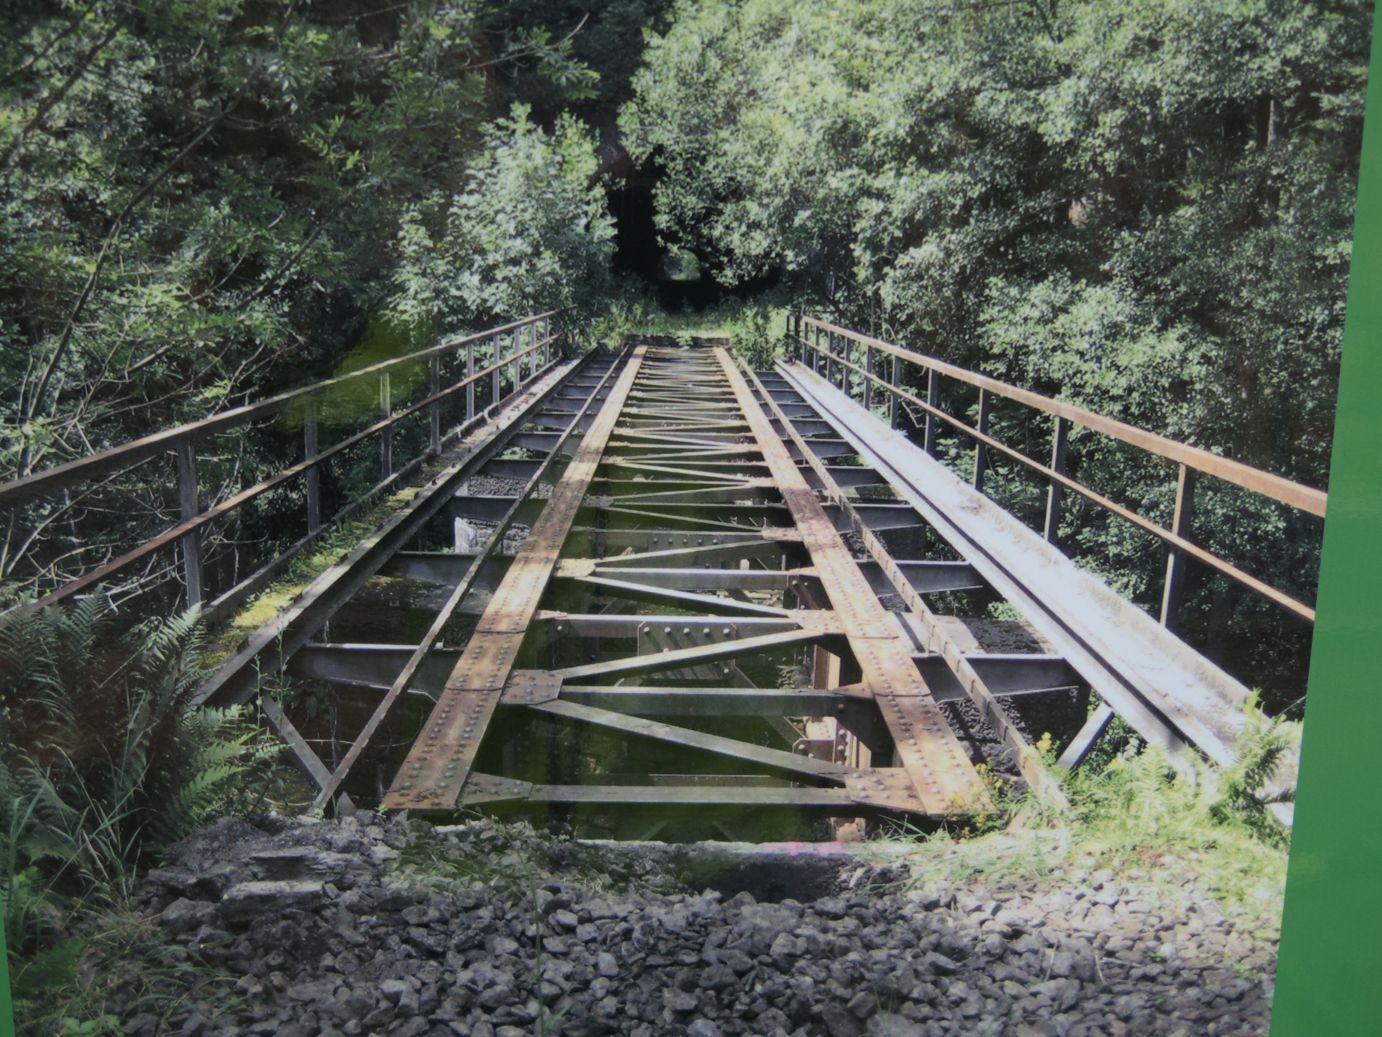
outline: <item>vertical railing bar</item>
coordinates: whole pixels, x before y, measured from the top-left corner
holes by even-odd
[[[872,378],[874,374],[875,360],[875,352],[872,346],[866,348],[865,368],[867,375],[863,380],[863,404],[865,409],[871,411],[873,394],[873,383]]]
[[[476,395],[474,382],[469,380],[474,378],[475,372],[475,342],[471,341],[466,344],[466,378],[468,382],[466,389],[466,421],[470,422],[475,417]]]
[[[440,454],[441,446],[441,401],[437,400],[429,406],[429,451],[434,456]],[[440,355],[434,355],[430,358],[429,367],[429,395],[437,395],[440,391]]]
[[[381,479],[389,479],[393,473],[393,425],[388,425],[381,431],[380,452],[380,461]],[[379,411],[381,419],[388,419],[391,415],[391,382],[389,372],[382,372],[379,377]]]
[[[934,413],[928,410],[925,417],[923,441],[923,448],[928,455],[935,457],[937,453],[936,435],[937,421]],[[927,402],[930,407],[938,407],[938,373],[932,368],[927,368]]]
[[[321,524],[321,513],[320,490],[321,478],[319,465],[314,465],[307,469],[305,484],[307,530],[309,535],[314,535],[319,531]],[[319,405],[316,398],[309,398],[305,407],[303,428],[304,458],[309,460],[319,453]]]
[[[180,514],[182,522],[193,518],[200,512],[195,452],[190,438],[185,437],[178,440],[175,450],[176,454]],[[200,529],[194,529],[180,538],[186,589],[187,604],[189,608],[199,606],[203,600],[203,573]]]
[[[1180,549],[1168,546],[1166,571],[1163,588],[1160,622],[1169,629],[1175,629],[1182,595],[1185,568],[1188,560]],[[1194,510],[1195,470],[1181,462],[1178,468],[1177,484],[1171,532],[1184,539],[1190,539]]]
[[[899,358],[896,354],[892,354],[891,359],[889,382],[893,390],[889,395],[889,423],[891,428],[896,428],[898,424],[900,398],[897,391],[900,387],[899,382]]]
[[[500,399],[500,384],[502,352],[502,335],[495,335],[490,337],[492,348],[492,355],[491,360],[492,368],[491,387],[492,405],[497,405]]]
[[[976,491],[983,493],[984,476],[988,465],[988,457],[986,445],[981,441],[976,439],[975,448],[975,462],[973,486]],[[977,431],[982,435],[988,435],[990,403],[991,396],[987,391],[981,388],[979,392],[978,415],[976,426]]]
[[[1049,479],[1043,536],[1049,542],[1055,544],[1058,538],[1064,487],[1054,479]],[[1057,416],[1054,427],[1051,461],[1050,468],[1061,475],[1065,474],[1067,443],[1071,423],[1069,419]]]

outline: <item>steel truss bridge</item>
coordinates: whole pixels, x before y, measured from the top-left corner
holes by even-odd
[[[98,499],[172,455],[168,528],[40,590],[40,604],[69,602],[129,573],[155,608],[198,603],[213,621],[230,615],[340,521],[406,486],[385,520],[230,653],[200,691],[199,704],[257,703],[310,783],[318,808],[347,811],[362,803],[444,817],[469,809],[575,821],[588,831],[649,837],[671,822],[753,839],[892,815],[932,824],[992,811],[995,769],[1061,800],[1023,716],[1054,702],[1077,719],[1057,735],[1061,767],[1079,766],[1117,715],[1176,759],[1233,763],[1245,730],[1248,689],[1175,635],[1176,608],[1187,560],[1206,565],[1308,623],[1312,608],[1195,543],[1190,526],[1197,477],[1218,479],[1322,520],[1324,493],[811,317],[788,319],[786,360],[752,372],[721,346],[631,341],[619,350],[566,355],[559,313],[546,313],[237,408],[0,486],[0,503],[37,523],[51,500]],[[1162,540],[1168,557],[1161,617],[1151,616],[1075,565],[1056,544],[1061,512],[1076,495]],[[1069,474],[1066,448],[1077,425],[1167,460],[1177,468],[1175,517],[1164,526],[1085,486]],[[220,435],[286,423],[300,443],[299,455],[258,481],[204,499],[197,467]],[[303,537],[274,547],[256,568],[203,556],[215,526],[272,492],[286,493],[305,521]],[[1046,483],[1045,522],[1031,529],[983,493],[995,460],[1013,461]],[[1039,460],[995,438],[989,424],[995,400],[1051,415],[1051,455]],[[982,644],[962,617],[997,599],[1021,615],[1022,644],[1003,650]],[[324,472],[360,446],[378,452],[379,480],[352,495],[324,495]],[[939,403],[945,378],[978,391],[977,420],[965,421]],[[941,432],[965,436],[974,455],[963,478],[936,456]],[[296,697],[265,692],[286,680],[329,700],[330,729]],[[1294,781],[1289,765],[1277,782],[1285,800]],[[354,407],[354,426],[327,418]]]

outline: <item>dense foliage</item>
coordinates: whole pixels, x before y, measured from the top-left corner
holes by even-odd
[[[657,158],[668,174],[657,190],[659,226],[668,241],[691,248],[729,285],[779,270],[800,300],[883,336],[1315,485],[1326,480],[1349,256],[1371,18],[1366,0],[1154,0],[1136,5],[1042,0],[960,5],[922,0],[857,0],[824,6],[779,0],[682,0],[667,31],[653,37],[621,125],[634,157]],[[1209,547],[1307,599],[1312,594],[1319,539],[1318,525],[1229,489],[1207,486],[1201,491],[1195,533]],[[1156,602],[1162,565],[1161,545],[1086,508],[1074,508],[1061,532],[1074,553],[1149,606]],[[1169,520],[1175,473],[1085,436],[1072,442],[1072,463],[1081,479],[1157,520]],[[1301,655],[1303,628],[1278,629],[1271,607],[1220,593],[1227,585],[1198,572],[1193,604],[1219,648],[1227,622],[1257,624],[1251,640]],[[1040,456],[1049,450],[1050,424],[1025,422],[999,408],[993,419],[1000,436]],[[1044,496],[1038,483],[1001,472],[991,479],[996,496],[1020,512],[1038,513]],[[1281,661],[1263,658],[1255,679],[1269,680]]]
[[[663,234],[694,249],[730,284],[779,267],[845,316],[954,359],[989,367],[1022,384],[1056,384],[1066,396],[1176,436],[1222,447],[1251,462],[1319,483],[1324,479],[1348,260],[1371,5],[1293,0],[1163,0],[1127,5],[1086,2],[953,5],[922,0],[860,0],[821,6],[774,0],[686,0],[666,33],[653,39],[622,127],[634,156],[656,155],[669,173],[657,192]]]
[[[425,0],[393,5],[354,0],[268,5],[242,0],[189,4],[167,0],[2,0],[0,9],[0,201],[0,478],[11,477],[187,420],[313,374],[324,377],[364,349],[375,359],[413,347],[429,335],[509,319],[565,302],[596,303],[610,248],[594,134],[558,114],[562,105],[598,99],[599,74],[572,55],[574,42],[607,46],[626,37],[640,4],[596,4],[598,18],[560,17],[551,29],[487,0]],[[112,488],[126,504],[59,498],[8,516],[0,564],[11,594],[29,580],[52,586],[154,531],[170,506],[163,469]],[[277,462],[285,444],[270,437],[240,436],[214,445],[201,473],[207,498],[222,497]],[[548,108],[540,125],[511,103],[539,95]],[[156,581],[158,572],[127,573],[127,584]],[[258,529],[217,533],[256,540]]]
[[[390,296],[408,225],[439,193],[462,192],[491,161],[489,123],[501,113],[499,73],[582,94],[594,73],[569,57],[571,40],[537,29],[514,35],[489,31],[490,6],[475,0],[406,3],[325,2],[279,6],[232,0],[183,5],[169,0],[12,2],[0,12],[7,29],[0,42],[0,356],[8,473],[42,467],[154,424],[168,424],[283,376],[288,364],[327,367]],[[546,241],[530,235],[553,218],[535,205],[507,229],[516,244],[539,252]],[[531,130],[526,162],[556,161],[577,145],[569,131],[554,143]],[[492,300],[508,308],[532,305],[519,291]]]
[[[241,712],[188,708],[203,674],[198,661],[201,645],[196,614],[149,621],[123,633],[101,598],[90,598],[73,609],[23,610],[9,615],[0,631],[0,858],[6,944],[19,961],[63,933],[67,913],[92,903],[117,903],[133,885],[138,869],[161,847],[187,834],[203,819],[256,806],[256,782],[250,779],[273,748]]]

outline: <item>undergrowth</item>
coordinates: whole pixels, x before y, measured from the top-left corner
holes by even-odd
[[[1162,746],[1128,743],[1119,754],[1059,776],[1071,807],[1064,811],[1033,795],[999,796],[995,825],[966,832],[901,833],[920,844],[911,868],[912,881],[985,879],[990,882],[1039,883],[1055,876],[1101,871],[1174,886],[1191,876],[1229,912],[1275,921],[1285,877],[1289,835],[1267,810],[1262,791],[1287,751],[1289,735],[1285,727],[1249,707],[1249,724],[1236,765],[1219,770],[1194,758],[1172,762]]]
[[[210,817],[250,813],[258,807],[257,778],[276,749],[244,710],[188,708],[203,673],[197,662],[203,644],[196,612],[151,620],[123,629],[98,592],[70,609],[19,609],[0,623],[0,880],[4,887],[4,922],[17,1016],[50,1031],[61,1024],[48,1010],[78,987],[78,963],[92,941],[101,939],[100,917],[119,917],[141,873],[169,843],[182,838]]]

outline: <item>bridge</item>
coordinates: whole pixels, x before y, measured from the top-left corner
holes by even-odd
[[[787,319],[784,360],[755,372],[720,345],[634,338],[618,349],[576,353],[556,311],[441,343],[40,471],[0,486],[12,529],[58,529],[51,550],[10,571],[45,607],[99,592],[133,611],[196,605],[221,624],[351,522],[368,527],[224,658],[197,695],[200,705],[257,704],[327,811],[367,804],[445,818],[467,809],[574,821],[587,831],[648,837],[680,824],[750,838],[891,815],[928,825],[992,812],[997,771],[1061,801],[1050,758],[1032,743],[1049,731],[1062,768],[1079,767],[1117,717],[1172,759],[1234,763],[1248,727],[1249,689],[1177,635],[1186,565],[1203,565],[1308,626],[1313,607],[1196,542],[1191,527],[1197,480],[1217,480],[1314,521],[1325,517],[1324,492],[802,313]],[[1061,551],[1061,518],[1073,504],[1103,510],[1165,546],[1166,570],[1158,615],[1126,599]],[[1176,483],[1172,519],[1165,524],[1079,481],[1068,461],[1077,430],[1170,465]],[[163,505],[158,532],[72,559],[83,524],[105,522],[138,487]],[[985,493],[1000,463],[1044,487],[1040,521],[1028,523]],[[994,434],[997,407],[1019,408],[1050,424],[1049,452],[1040,457]],[[260,477],[225,478],[224,443],[250,435],[272,459]],[[316,689],[330,703],[330,729],[292,697],[269,692],[286,681]],[[1288,822],[1293,762],[1276,779],[1273,810]],[[359,484],[363,457],[378,476]],[[967,409],[945,387],[974,395]]]

